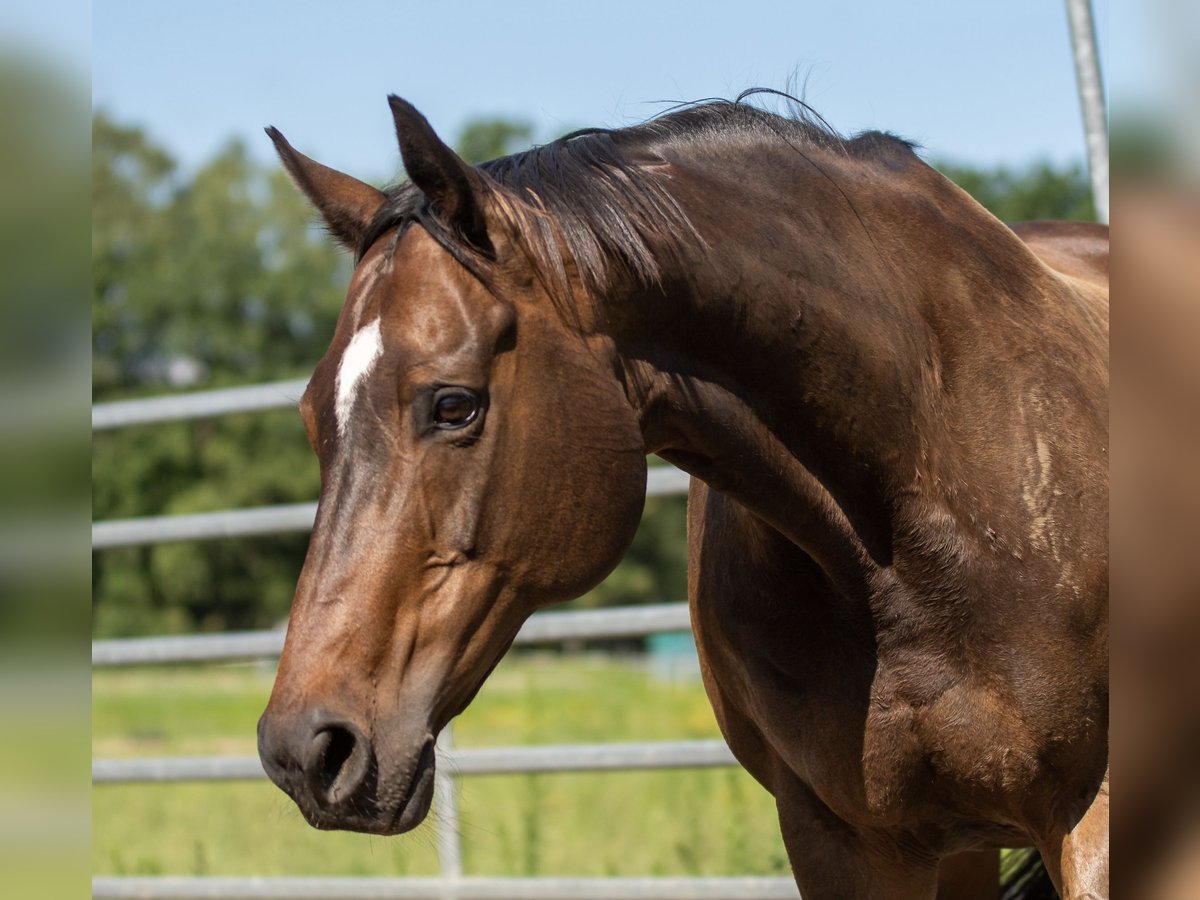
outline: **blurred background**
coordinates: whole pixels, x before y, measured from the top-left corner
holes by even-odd
[[[0,862],[5,894],[54,898],[83,896],[88,876],[87,761],[88,713],[88,390],[88,51],[90,22],[86,5],[51,0],[39,14],[5,4],[0,10],[0,286],[0,723]]]
[[[1200,621],[1200,352],[1200,33],[1200,10],[1195,3],[1162,0],[1133,5],[1112,57],[1112,174],[1115,301],[1112,310],[1112,548],[1112,743],[1113,799],[1112,838],[1120,856],[1112,872],[1117,895],[1183,899],[1200,895]]]
[[[412,100],[465,157],[480,161],[588,125],[629,125],[674,104],[764,86],[796,91],[843,133],[881,127],[921,143],[923,155],[1004,219],[1094,217],[1067,22],[1062,4],[1028,0],[987,7],[949,2],[824,4],[611,3],[597,7],[531,2],[439,8],[408,3],[167,4],[110,0],[93,11],[58,2],[3,14],[4,293],[3,443],[10,457],[2,525],[4,702],[40,730],[12,754],[31,777],[0,785],[0,825],[45,850],[59,845],[38,837],[61,822],[49,793],[74,810],[87,775],[59,735],[79,728],[50,711],[85,709],[85,681],[56,679],[55,646],[80,646],[87,625],[82,569],[64,561],[63,538],[84,540],[83,312],[90,262],[92,403],[306,377],[328,341],[350,271],[274,161],[261,127],[276,124],[304,153],[380,186],[403,177],[384,99],[392,91]],[[1137,728],[1116,732],[1114,754],[1130,761],[1128,819],[1113,822],[1131,836],[1128,877],[1168,897],[1200,861],[1196,767],[1200,746],[1196,524],[1198,225],[1195,185],[1199,69],[1195,4],[1095,4],[1101,63],[1111,107],[1116,231],[1128,203],[1127,305],[1117,307],[1117,425],[1128,410],[1127,443],[1115,442],[1114,538],[1132,548],[1114,566],[1115,606],[1116,725],[1126,708]],[[786,874],[770,799],[739,770],[528,776],[460,780],[461,829],[467,874]],[[285,797],[266,783],[99,785],[93,793],[93,874],[415,874],[438,870],[437,840],[430,831],[393,841],[311,832]],[[456,727],[461,746],[717,737],[684,637],[532,646],[508,659]],[[313,501],[318,475],[295,412],[282,410],[97,432],[92,438],[92,520],[105,521]],[[272,629],[285,618],[307,538],[302,534],[129,546],[92,553],[92,639]],[[97,758],[254,753],[254,723],[270,688],[269,664],[95,670],[92,751]],[[580,607],[657,604],[685,598],[682,497],[652,498],[630,556]],[[83,126],[91,55],[91,157]],[[91,248],[85,230],[90,170]]]

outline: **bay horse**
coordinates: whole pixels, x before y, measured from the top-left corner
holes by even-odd
[[[1003,225],[895,137],[873,131],[846,140],[800,109],[781,117],[739,99],[688,105],[631,128],[587,130],[477,167],[460,160],[410,103],[389,98],[409,183],[386,193],[307,158],[268,128],[285,168],[357,262],[334,336],[300,403],[322,476],[319,507],[271,697],[258,729],[263,767],[314,826],[395,835],[423,821],[434,793],[434,736],[469,703],[531,612],[589,591],[614,567],[631,542],[643,504],[649,452],[692,474],[688,504],[689,600],[704,682],[721,729],[738,760],[774,797],[794,876],[804,898],[927,898],[939,896],[996,896],[995,847],[1035,847],[1064,898],[1107,897],[1107,228],[1080,224]],[[980,871],[993,871],[976,895],[946,873]]]

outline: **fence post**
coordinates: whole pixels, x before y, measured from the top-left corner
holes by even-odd
[[[1089,170],[1092,186],[1094,203],[1098,221],[1108,224],[1109,218],[1109,159],[1108,136],[1104,97],[1094,22],[1090,0],[1065,0],[1071,36],[1078,88],[1084,123]]]
[[[447,885],[443,895],[444,900],[453,900],[457,893],[455,885],[463,874],[461,837],[459,813],[456,791],[456,782],[449,768],[454,747],[452,725],[448,722],[436,740],[437,760],[435,780],[437,811],[437,839],[440,873]]]

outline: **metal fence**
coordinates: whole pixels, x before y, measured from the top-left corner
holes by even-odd
[[[92,524],[92,547],[98,549],[189,540],[203,540],[310,531],[315,518],[316,503],[297,503],[184,515],[146,517],[98,522]],[[686,473],[671,467],[654,467],[647,472],[647,496],[661,496],[686,492],[688,480]]]
[[[174,900],[228,900],[235,897],[250,900],[368,900],[550,900],[735,900],[796,900],[799,895],[791,879],[768,877],[690,878],[658,877],[573,878],[569,877],[509,878],[465,877],[457,879],[422,877],[387,878],[381,877],[313,878],[163,877],[96,878],[92,881],[94,898],[170,898]]]
[[[640,898],[660,900],[698,900],[735,897],[750,900],[799,897],[791,878],[753,877],[701,878],[538,878],[464,877],[454,780],[458,777],[519,773],[594,772],[733,766],[737,763],[722,740],[710,740],[519,747],[455,748],[450,727],[439,737],[437,782],[439,878],[221,877],[94,877],[93,896],[108,898],[411,898],[459,898],[463,900],[587,900],[591,898]],[[198,540],[304,531],[311,528],[316,504],[297,504],[254,509],[93,523],[93,549],[182,540]],[[95,405],[92,428],[98,430],[292,406],[304,387],[302,380]],[[94,641],[91,656],[95,667],[246,661],[277,657],[284,643],[282,629],[244,633]],[[520,631],[516,644],[544,644],[571,640],[627,638],[690,630],[688,610],[684,602],[612,609],[535,614]],[[92,771],[94,784],[264,779],[265,775],[256,756],[94,759]],[[649,470],[647,492],[650,496],[686,493],[687,475],[665,466]]]
[[[262,411],[294,407],[307,386],[307,379],[296,379],[239,387],[182,393],[157,397],[95,404],[92,408],[92,431],[107,430],[122,427],[195,419],[237,413]]]

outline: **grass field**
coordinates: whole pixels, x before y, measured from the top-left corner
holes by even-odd
[[[741,769],[467,777],[458,780],[466,873],[473,875],[683,875],[788,874],[771,798]],[[388,838],[315,831],[276,787],[266,782],[97,786],[93,792],[93,869],[96,874],[258,874],[417,875],[437,873],[437,855],[432,820],[410,835]],[[706,738],[719,736],[699,679],[658,681],[635,659],[540,655],[506,659],[455,726],[456,744],[466,746]],[[93,683],[93,753],[95,757],[255,753],[255,724],[269,694],[273,670],[259,665],[95,671]]]

